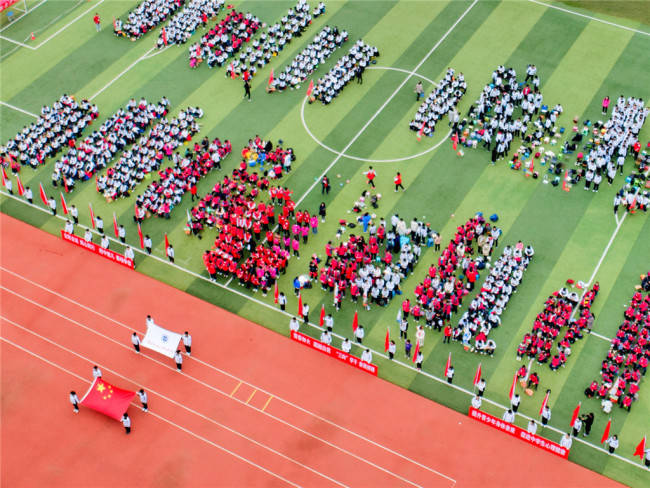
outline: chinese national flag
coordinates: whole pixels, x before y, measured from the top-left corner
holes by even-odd
[[[68,214],[68,210],[67,205],[62,192],[60,192],[61,201],[62,209],[63,213],[67,215]]]
[[[271,85],[273,83],[274,79],[274,73],[272,68],[270,74],[269,78],[268,85]]]
[[[144,239],[140,223],[138,223],[137,229],[138,227],[138,232],[140,243],[141,250],[145,248],[144,243]]]
[[[478,385],[479,381],[480,382],[482,370],[481,372],[481,363],[479,363],[479,364],[476,371],[473,383],[474,386]]]
[[[633,456],[639,456],[642,460],[644,455],[646,443],[646,437],[644,436],[640,443],[637,445],[634,453]]]
[[[95,216],[92,207],[91,203],[89,203],[89,208],[91,223],[94,230],[96,227]]]
[[[353,331],[356,332],[356,331],[358,327],[358,313],[359,312],[355,311],[352,324]]]
[[[323,328],[325,315],[325,310],[324,305],[322,305],[320,313],[319,325]]]
[[[580,411],[581,403],[580,401],[577,406],[575,408],[573,412],[570,424],[571,427],[573,427],[575,422],[578,417]]]
[[[450,351],[448,358],[445,368],[444,372],[444,376],[446,377],[449,369],[451,365],[451,353]]]
[[[416,343],[413,355],[412,362],[415,363],[417,362],[417,357],[419,353],[420,345],[419,341],[416,341]],[[445,373],[446,375],[446,372]]]
[[[278,284],[276,280],[274,287],[274,303],[277,304],[278,302],[279,293]]]
[[[611,426],[611,419],[609,419],[602,436],[601,439],[601,444],[605,442],[609,437],[609,434]]]
[[[387,352],[389,348],[390,342],[390,334],[388,326],[385,338],[385,352]]]
[[[39,183],[39,194],[42,201],[45,206],[47,207],[49,206],[47,197],[43,188],[42,183]]]
[[[16,175],[16,177],[17,189],[20,196],[21,196],[25,193],[25,189],[19,177],[19,175]]]
[[[104,414],[116,420],[120,421],[123,415],[127,410],[131,401],[135,395],[135,392],[124,390],[112,385],[101,378],[95,378],[91,386],[84,396],[80,404]]]
[[[509,393],[509,398],[512,402],[512,400],[514,397],[516,389],[517,375],[517,373],[515,373],[511,387]],[[543,411],[543,406],[542,409]]]
[[[313,92],[314,86],[313,79],[311,79],[307,91],[307,97],[311,96],[312,92]]]
[[[119,233],[117,220],[116,217],[115,212],[113,212],[113,219],[115,238],[119,237]]]
[[[303,306],[301,293],[299,291],[298,302],[298,316],[301,317],[303,316],[302,313]]]

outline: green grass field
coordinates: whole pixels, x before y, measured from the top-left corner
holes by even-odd
[[[423,217],[448,240],[455,228],[477,212],[498,213],[503,234],[497,256],[505,244],[521,240],[534,245],[537,254],[503,317],[503,325],[491,334],[499,346],[493,359],[464,352],[460,344],[442,344],[441,334],[426,332],[424,374],[417,374],[398,349],[397,361],[391,363],[375,354],[381,377],[457,410],[467,411],[474,372],[480,360],[488,384],[486,398],[505,406],[513,373],[522,363],[515,361],[516,347],[550,293],[564,285],[567,278],[588,281],[595,269],[602,290],[594,304],[595,332],[607,338],[613,337],[640,275],[650,269],[650,219],[644,214],[629,215],[609,245],[617,224],[611,211],[614,193],[622,184],[621,177],[598,193],[582,192],[580,183],[568,193],[509,169],[503,161],[491,167],[487,150],[468,148],[460,158],[444,140],[445,124],[434,137],[418,141],[407,125],[417,108],[413,91],[417,78],[438,81],[449,66],[464,73],[469,87],[460,107],[463,115],[475,100],[497,65],[513,66],[521,74],[528,63],[537,64],[545,103],[565,106],[560,125],[570,127],[573,116],[598,120],[603,95],[650,98],[650,27],[635,20],[639,2],[629,2],[629,15],[607,9],[583,10],[599,2],[569,2],[553,4],[568,10],[581,3],[583,17],[530,1],[329,1],[326,13],[253,79],[252,104],[242,100],[242,83],[225,78],[223,69],[189,69],[186,47],[173,46],[159,53],[151,51],[158,33],[150,33],[135,43],[113,37],[110,19],[125,16],[136,1],[109,0],[103,1],[50,0],[23,18],[8,24],[4,16],[0,42],[0,140],[4,143],[33,118],[20,110],[37,113],[64,93],[89,98],[98,105],[102,119],[134,97],[153,100],[165,95],[172,101],[172,114],[189,105],[199,105],[205,112],[197,138],[218,136],[232,140],[233,152],[221,173],[214,171],[198,185],[202,195],[237,164],[240,148],[256,134],[295,148],[295,170],[281,180],[302,202],[299,206],[314,212],[325,199],[329,217],[279,282],[289,299],[288,311],[297,309],[290,280],[306,272],[310,253],[324,254],[324,244],[335,236],[338,217],[349,218],[348,212],[364,187],[367,163],[337,154],[376,160],[406,158],[431,148],[431,152],[399,162],[376,163],[378,188],[382,195],[377,216]],[[544,389],[551,388],[552,427],[566,432],[574,405],[582,400],[582,412],[595,411],[596,421],[588,442],[575,442],[569,459],[630,486],[650,486],[650,474],[631,453],[644,434],[650,434],[650,386],[643,380],[639,398],[629,413],[614,409],[611,433],[618,433],[621,443],[616,456],[608,456],[598,443],[607,419],[596,400],[587,400],[581,392],[597,376],[609,342],[594,335],[576,343],[566,367],[553,374],[545,365],[534,368],[541,376],[540,392],[523,399],[520,412],[536,418]],[[185,211],[191,205],[187,194],[168,220],[150,218],[142,227],[154,240],[154,258],[136,255],[138,270],[274,330],[288,335],[288,317],[274,310],[272,293],[264,297],[221,279],[218,287],[208,281],[200,256],[211,244],[215,231],[206,230],[202,242],[184,235]],[[325,23],[347,29],[351,40],[360,38],[380,49],[377,68],[366,72],[363,85],[350,84],[331,105],[304,104],[305,89],[270,95],[264,92],[269,72],[287,65]],[[109,229],[113,210],[127,229],[127,241],[137,249],[138,237],[132,218],[134,196],[108,205],[90,182],[79,184],[66,200],[79,206],[82,224],[88,224],[87,206],[90,201]],[[386,307],[358,311],[368,345],[381,353],[387,325],[396,339],[400,297]],[[55,234],[62,228],[62,221],[2,194],[0,210]],[[279,19],[294,2],[258,0],[232,3],[270,23]],[[404,297],[413,297],[413,290],[438,255],[429,248],[403,285]],[[35,189],[40,181],[50,193],[53,158],[36,172],[27,167],[20,173],[23,183]],[[322,304],[332,310],[332,298],[317,286],[302,295],[316,318]],[[354,306],[346,300],[341,311],[335,314],[335,334],[349,337]],[[450,350],[456,370],[454,389],[439,381]],[[164,262],[164,231],[176,249],[176,268]],[[323,199],[317,179],[327,168],[333,191]],[[407,192],[394,194],[391,179],[397,170],[403,174]],[[316,72],[315,78],[325,73],[348,48],[344,47]],[[103,30],[97,34],[91,21],[95,10],[103,17]],[[485,410],[500,416],[503,408],[484,402]],[[650,138],[650,127],[647,123],[640,136],[644,143]],[[338,152],[331,152],[309,136],[302,119],[316,139]],[[546,431],[550,439],[559,441],[560,433]],[[528,421],[519,415],[517,423],[524,427]],[[5,38],[32,46],[23,48]]]

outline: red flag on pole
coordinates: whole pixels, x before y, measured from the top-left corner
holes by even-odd
[[[516,391],[517,373],[515,372],[509,393],[509,398],[512,402],[512,400],[514,397]]]
[[[611,426],[611,419],[610,417],[606,426],[602,436],[601,439],[601,444],[605,442],[609,437],[609,434]]]
[[[41,182],[40,184],[39,182],[39,194],[41,199],[43,203],[47,208],[48,205],[48,200],[43,187]]]
[[[387,329],[385,339],[385,352],[387,352],[389,348],[390,342],[390,334],[388,326]]]
[[[118,225],[116,217],[115,212],[113,212],[113,217],[114,231],[116,238],[119,237]]]
[[[94,230],[96,226],[94,213],[92,207],[91,203],[89,203],[89,208],[91,223]]]
[[[570,424],[571,427],[573,427],[575,422],[578,417],[580,410],[581,406],[581,402],[579,402],[577,406],[575,408],[573,412],[572,417]]]
[[[478,385],[479,381],[480,383],[481,375],[481,363],[479,363],[479,364],[476,371],[473,383],[474,386]]]
[[[19,175],[16,175],[16,177],[17,189],[20,196],[21,196],[25,193],[25,189],[19,177]]]
[[[423,122],[421,128],[419,129],[417,137],[418,141],[420,141],[424,130],[425,124],[425,122]]]
[[[451,353],[450,351],[448,358],[445,368],[444,375],[446,377],[448,372],[451,365]]]
[[[279,293],[278,284],[276,279],[274,286],[274,303],[276,304],[278,303]]]
[[[141,250],[145,248],[144,243],[143,233],[142,232],[140,223],[138,223],[137,229],[138,227],[138,232],[140,243]]]
[[[274,74],[273,69],[272,67],[269,78],[268,85],[271,85],[273,83],[274,79]]]
[[[69,189],[67,185],[66,177],[64,176],[63,175],[62,179],[64,186],[65,193],[68,193],[69,191]]]
[[[95,410],[119,421],[127,410],[131,401],[135,395],[135,392],[124,390],[112,385],[101,378],[96,378],[82,399],[80,404]]]
[[[355,311],[352,324],[353,331],[356,332],[356,331],[358,327],[358,313],[359,312]]]
[[[165,28],[163,26],[162,31],[162,39],[165,46],[167,46],[167,36]]]
[[[311,79],[307,91],[307,97],[310,97],[313,91],[314,87],[313,79]]]
[[[417,357],[419,353],[420,346],[420,342],[418,341],[416,341],[416,345],[415,346],[413,355],[412,360],[413,364],[417,362]]]
[[[167,256],[167,252],[169,247],[169,242],[167,233],[165,233],[164,238],[165,251],[165,255]]]
[[[234,62],[231,62],[231,67],[230,65],[231,71],[231,79],[235,79],[236,77],[234,66]]]
[[[646,437],[644,436],[640,443],[637,445],[634,453],[633,456],[639,456],[642,460],[645,452],[646,441]]]
[[[302,301],[301,292],[299,292],[298,301],[298,316],[301,317],[303,316],[302,313],[303,306]]]
[[[546,394],[542,403],[539,413],[539,415],[541,415],[547,405],[549,398],[550,394],[550,390],[547,390]]]
[[[60,196],[61,200],[62,210],[64,214],[68,214],[68,210],[67,205],[62,192],[60,192]]]
[[[319,324],[322,328],[324,324],[325,313],[325,309],[323,304],[320,313],[320,314]]]
[[[6,173],[4,167],[2,167],[2,171],[1,176],[2,180],[2,184],[5,188],[7,186],[7,182],[6,184],[8,177],[7,179]]]
[[[565,173],[565,174],[562,185],[562,189],[567,192],[571,191],[570,190],[570,187],[569,187],[567,182],[568,178],[568,169]]]

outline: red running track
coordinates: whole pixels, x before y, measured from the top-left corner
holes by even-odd
[[[266,329],[145,276],[112,263],[2,214],[2,250],[0,269],[2,380],[2,486],[127,486],[158,485],[189,486],[438,486],[442,487],[487,485],[514,486],[533,471],[540,486],[561,483],[565,486],[618,486],[615,482],[479,424],[454,411],[304,347]],[[119,423],[86,409],[74,416],[66,395],[71,388],[81,394],[88,388],[93,363],[100,365],[107,380],[125,388],[148,390],[151,412],[143,413],[135,405],[128,410],[133,422],[132,434],[127,437]],[[173,361],[149,351],[137,356],[129,343],[132,330],[143,334],[145,315],[150,314],[162,325],[181,332],[187,328],[193,336],[193,356],[185,360],[182,374],[176,373]]]

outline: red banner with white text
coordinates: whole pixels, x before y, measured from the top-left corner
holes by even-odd
[[[468,415],[478,421],[491,426],[498,430],[509,434],[532,445],[563,458],[568,460],[569,449],[563,447],[556,443],[529,432],[513,424],[507,422],[489,414],[476,409],[470,406]]]
[[[335,348],[299,332],[291,331],[291,338],[294,340],[348,364],[373,375],[377,376],[378,369],[376,365],[362,361],[357,357]]]
[[[0,0],[0,13],[14,4],[18,2],[18,0]]]
[[[89,242],[82,238],[73,234],[68,233],[63,230],[61,230],[62,239],[101,256],[114,262],[120,264],[134,270],[134,264],[133,260],[113,251],[109,249],[105,249],[95,243]]]

